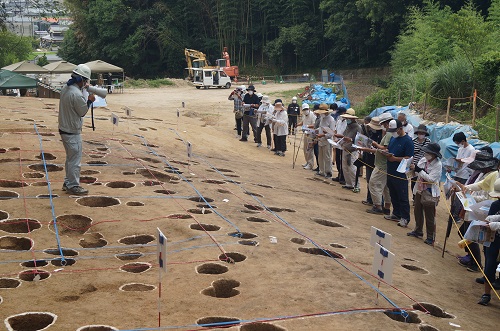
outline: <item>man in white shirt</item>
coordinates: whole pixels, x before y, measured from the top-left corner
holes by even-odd
[[[398,119],[403,125],[403,130],[412,140],[414,137],[414,130],[413,126],[409,123],[408,123],[406,114],[401,112],[399,113],[398,114]]]
[[[472,170],[467,167],[473,160],[476,151],[474,147],[468,143],[465,135],[463,132],[459,132],[453,135],[453,142],[459,146],[455,159],[457,162],[457,166],[456,173],[454,179],[458,181],[463,184],[467,181],[471,174]]]

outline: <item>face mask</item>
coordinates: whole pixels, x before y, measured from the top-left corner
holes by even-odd
[[[392,133],[392,137],[397,138],[398,137],[398,133],[396,132],[392,132],[391,135]]]
[[[430,162],[434,157],[432,154],[426,153],[425,152],[424,156],[426,159],[426,160]]]
[[[253,95],[254,92],[250,90],[251,91],[246,92],[250,95]]]
[[[306,117],[307,116],[310,114],[310,110],[306,110],[305,113]]]
[[[347,121],[346,119],[346,122],[349,126],[352,122],[352,120],[348,119]]]
[[[337,114],[337,110],[333,110],[332,114],[335,114],[333,115]]]
[[[418,139],[423,140],[425,139],[425,134],[418,134]]]
[[[292,103],[295,104],[298,102],[296,100],[292,100]]]

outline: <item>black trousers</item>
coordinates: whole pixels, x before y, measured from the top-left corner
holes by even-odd
[[[393,214],[399,218],[403,218],[409,221],[410,219],[410,209],[408,193],[408,179],[399,177],[392,175],[388,175],[387,180],[387,184],[392,202],[393,208]]]
[[[286,152],[286,140],[287,136],[285,135],[282,136],[274,135],[275,147],[276,151]]]
[[[319,168],[319,147],[317,143],[314,143],[313,148],[314,153],[316,160],[316,166],[317,164]]]
[[[262,143],[262,137],[261,139],[262,131],[265,129],[267,144],[269,147],[271,144],[271,130],[269,125],[264,126],[263,122],[262,124],[261,122],[260,125],[257,129],[256,138],[256,143]]]
[[[342,150],[338,149],[336,149],[336,169],[337,167],[339,181],[344,182],[345,180],[342,169]]]
[[[288,119],[289,131],[290,134],[293,134],[295,131],[297,123],[297,119],[298,115],[288,115]]]
[[[240,135],[241,135],[242,131],[242,118],[235,118],[236,124],[237,134]]]

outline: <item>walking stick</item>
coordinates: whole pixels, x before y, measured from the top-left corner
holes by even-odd
[[[91,118],[92,130],[95,131],[94,118],[94,107],[92,102],[91,105]]]
[[[293,158],[295,157],[296,145],[296,130],[294,133],[294,147]],[[295,161],[293,161],[292,164],[292,169],[294,169]]]
[[[296,155],[294,157],[292,169],[293,167],[293,170],[296,162],[296,160],[300,151],[301,142],[302,142],[304,135],[304,133],[302,133],[301,140],[300,138],[298,149]]]

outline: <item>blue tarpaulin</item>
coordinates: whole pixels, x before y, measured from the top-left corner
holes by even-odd
[[[459,132],[463,132],[467,135],[477,135],[477,131],[475,131],[471,126],[454,123],[449,123],[447,124],[441,123],[439,124],[432,124],[426,125],[429,132],[431,141],[436,142],[454,135],[455,133]],[[369,116],[372,117],[379,116],[383,113],[390,112],[393,117],[396,118],[398,113],[401,112],[406,113],[408,122],[416,128],[417,128],[421,121],[420,116],[409,113],[409,107],[385,106],[376,109],[371,112]]]
[[[312,100],[304,100],[305,103],[314,104],[322,104],[322,103],[330,105],[336,103],[339,107],[341,106],[346,108],[350,108],[350,102],[347,94],[347,90],[344,84],[342,84],[343,92],[344,96],[341,100],[337,101],[337,95],[333,92],[332,88],[325,87],[320,84],[316,84],[312,86],[313,91],[310,96]],[[342,77],[333,74],[336,81]],[[331,73],[330,77],[332,77]]]

